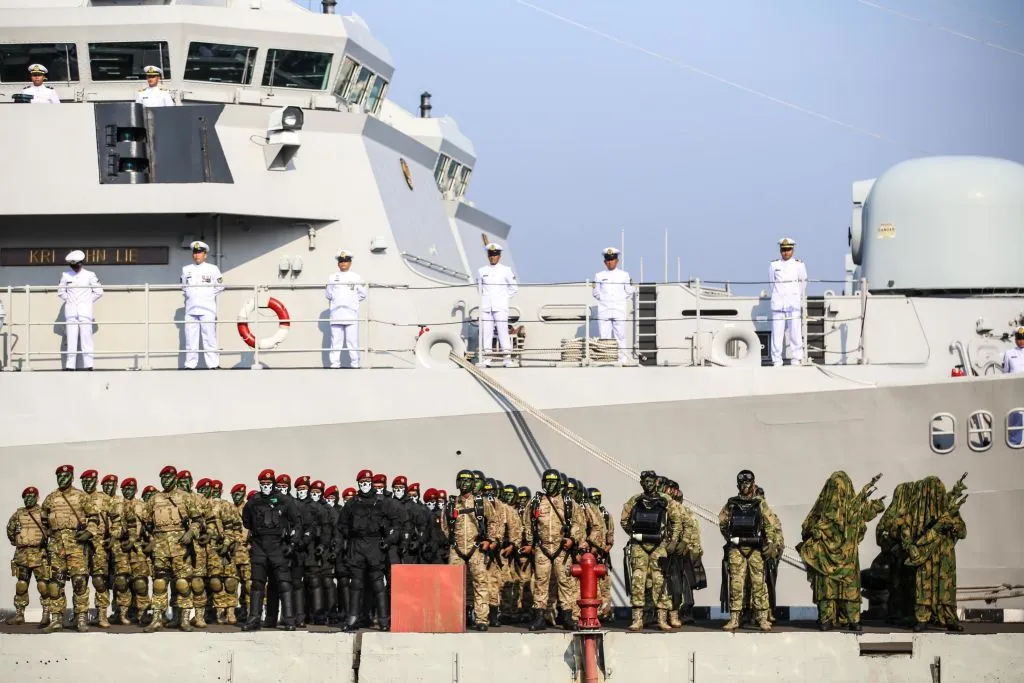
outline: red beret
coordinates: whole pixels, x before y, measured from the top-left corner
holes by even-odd
[[[301,487],[310,487],[310,483],[311,479],[309,475],[301,475],[295,480],[295,484],[296,488]]]
[[[417,481],[413,483],[408,485],[407,490],[408,494],[417,493],[417,495],[420,491],[420,485]]]
[[[424,494],[424,501],[429,501],[437,497],[438,493],[436,489],[432,488],[428,488]]]
[[[259,473],[258,480],[261,481],[266,481],[264,480],[275,481],[276,477],[274,470],[270,469],[266,469]]]
[[[148,485],[143,489],[143,494],[150,493],[156,493],[157,489],[153,486],[152,485]]]
[[[241,492],[242,493],[246,493],[246,484],[238,483],[232,487],[231,492],[233,494]]]
[[[121,481],[121,488],[123,489],[129,487],[133,487],[137,488],[137,483],[136,478],[128,477]]]
[[[357,481],[372,480],[374,476],[372,471],[368,469],[364,469],[359,472],[356,477]]]
[[[199,489],[206,487],[210,487],[212,485],[212,481],[208,478],[201,478],[196,484],[196,488]]]
[[[356,495],[356,491],[353,487],[347,487],[343,492],[341,497],[346,498],[352,497]]]
[[[223,488],[223,483],[219,480],[213,479],[212,481],[211,479],[211,484],[212,488],[220,490],[224,489]]]
[[[160,471],[159,476],[162,477],[168,475],[176,475],[177,471],[175,467],[170,465],[167,465]]]
[[[40,495],[38,489],[32,486],[28,486],[30,487],[25,488],[22,493],[22,497],[30,495],[34,495],[37,497]]]
[[[98,478],[98,473],[95,469],[90,469],[82,472],[80,476],[81,479],[94,478]]]
[[[113,482],[116,485],[118,481],[118,476],[111,474],[109,474],[104,476],[101,483],[105,484],[109,482]]]
[[[448,495],[446,490],[442,489],[438,489],[437,492],[439,499],[447,499]]]
[[[407,477],[400,475],[396,476],[392,483],[392,487],[401,486],[407,486]]]
[[[186,469],[187,470],[182,470],[178,472],[177,477],[179,479],[192,479],[192,475],[190,471]]]
[[[277,476],[276,483],[278,484],[282,484],[291,485],[291,479],[289,475],[282,473]]]
[[[72,465],[62,465],[56,469],[55,474],[68,474],[66,473],[74,474],[74,469]]]
[[[256,490],[252,490],[248,492],[247,496],[247,500],[251,499],[256,493]]]
[[[372,478],[372,484],[383,483],[386,488],[387,483],[387,477],[384,473],[373,474],[375,475]]]
[[[338,497],[339,494],[337,486],[332,485],[325,490],[324,495],[326,497]]]
[[[325,489],[325,483],[320,480],[314,480],[310,485],[310,489],[316,489],[322,491]]]

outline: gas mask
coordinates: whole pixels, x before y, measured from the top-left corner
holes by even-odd
[[[273,483],[269,482],[260,482],[259,486],[262,494],[267,496],[271,495],[274,489]]]
[[[361,481],[357,483],[359,492],[363,494],[367,494],[371,492],[372,486],[372,482],[368,481]]]
[[[653,477],[643,477],[641,480],[641,484],[644,494],[649,496],[654,494],[656,489],[656,479]]]
[[[392,489],[393,497],[400,500],[400,499],[404,498],[406,491],[405,487],[397,486]]]
[[[321,492],[313,489],[310,493],[310,497],[313,502],[319,502],[321,499]]]
[[[83,491],[90,494],[96,491],[97,479],[90,477],[88,478],[84,478],[81,480],[82,486]]]
[[[309,494],[309,490],[305,488],[297,488],[296,491],[297,498],[300,500],[306,500]]]
[[[279,493],[283,496],[287,496],[289,493],[289,486],[285,484],[279,484],[276,488]]]
[[[755,478],[753,473],[749,470],[742,470],[737,476],[737,488],[740,494],[747,497],[753,496],[755,489]]]
[[[69,473],[63,473],[57,475],[58,489],[65,490],[70,487],[73,481],[73,474]]]
[[[23,497],[24,506],[27,508],[32,508],[36,506],[37,500],[37,496],[34,494],[29,494]]]

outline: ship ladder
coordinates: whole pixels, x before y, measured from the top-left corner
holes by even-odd
[[[530,415],[559,435],[615,470],[638,482],[640,478],[638,471],[618,460],[595,445],[537,409],[489,375],[467,361],[463,357],[451,354],[451,359],[481,382],[506,399],[521,412]],[[684,497],[683,504],[697,516],[718,530],[719,524],[718,514]],[[803,571],[805,566],[798,553],[789,546],[785,546],[780,561]]]

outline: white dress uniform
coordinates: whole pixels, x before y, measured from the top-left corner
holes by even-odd
[[[485,265],[478,270],[477,283],[481,299],[480,308],[481,337],[484,355],[490,351],[496,326],[500,349],[505,355],[504,365],[509,367],[512,363],[510,354],[511,342],[508,331],[509,300],[519,292],[516,277],[508,266],[499,263],[495,265]],[[501,251],[500,247],[492,243],[486,249]],[[485,358],[481,358],[482,363],[485,367],[490,362]]]
[[[331,350],[329,356],[330,368],[341,368],[341,349],[347,350],[352,368],[360,368],[359,337],[359,313],[360,303],[367,297],[367,288],[359,275],[350,270],[345,272],[336,272],[331,275],[326,286],[325,296],[330,303],[330,316]]]
[[[1024,348],[1020,347],[1015,347],[1005,351],[1003,359],[1003,373],[1012,374],[1024,373]]]
[[[806,292],[807,273],[804,263],[792,257],[787,260],[781,258],[770,262],[769,282],[772,316],[771,355],[773,365],[780,367],[783,363],[783,337],[787,337],[792,365],[797,365],[803,360],[802,331],[802,312],[803,302]]]
[[[201,333],[206,366],[211,369],[219,367],[219,351],[216,326],[217,296],[224,290],[222,273],[217,266],[208,262],[200,264],[189,264],[183,268],[181,277],[185,301],[185,344],[186,348],[185,367],[194,370],[198,365],[199,338]]]
[[[29,85],[22,90],[22,94],[32,95],[31,104],[61,104],[60,100],[53,88],[45,85],[37,86],[33,85]]]
[[[142,104],[147,107],[176,106],[170,92],[158,86],[154,87],[147,87],[139,90],[136,95],[135,102]]]
[[[598,302],[597,311],[599,334],[602,339],[616,339],[619,351],[618,356],[618,363],[625,363],[629,360],[626,348],[626,326],[628,305],[635,291],[628,272],[617,268],[613,270],[606,269],[596,273],[593,295]]]
[[[94,303],[104,294],[96,274],[82,267],[77,273],[72,268],[63,273],[58,288],[58,297],[64,301],[66,346],[65,369],[75,370],[80,345],[83,369],[92,369],[94,361],[94,350],[92,328],[94,320]],[[70,253],[68,259],[81,263],[85,255],[80,251]]]

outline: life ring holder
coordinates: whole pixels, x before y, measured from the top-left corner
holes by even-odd
[[[420,334],[417,340],[415,348],[415,356],[418,364],[423,368],[433,369],[445,366],[431,356],[431,351],[434,346],[441,343],[449,345],[456,356],[464,357],[466,352],[466,345],[461,336],[454,330],[428,330]]]
[[[730,327],[720,330],[714,335],[710,351],[710,360],[717,365],[729,367],[761,367],[761,341],[754,330],[747,328]],[[744,357],[738,358],[727,354],[727,346],[734,341],[741,341],[747,346],[747,353]]]
[[[259,339],[258,344],[260,350],[269,350],[277,347],[286,337],[290,328],[290,316],[284,304],[271,296],[265,307],[273,311],[279,319],[278,331],[273,336]],[[238,332],[243,341],[250,347],[255,348],[257,343],[255,337],[252,333],[249,324],[249,317],[257,308],[256,298],[252,297],[243,304],[238,316],[237,326]]]

